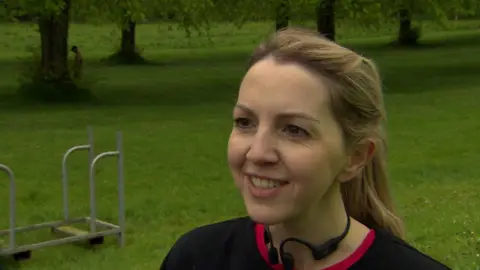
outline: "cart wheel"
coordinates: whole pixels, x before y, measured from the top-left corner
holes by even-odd
[[[89,244],[92,246],[100,245],[104,243],[104,237],[102,236],[98,236],[100,237],[94,237],[96,238],[89,239]]]
[[[15,261],[22,261],[27,260],[31,258],[31,251],[23,251],[25,252],[21,252],[13,254],[13,257]]]

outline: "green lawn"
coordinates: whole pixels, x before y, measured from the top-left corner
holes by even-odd
[[[26,26],[4,25],[0,26],[0,163],[8,164],[17,174],[17,221],[20,226],[62,218],[61,175],[61,159],[65,150],[74,145],[87,143],[86,126],[94,126],[96,151],[114,150],[115,144],[115,130],[122,130],[124,135],[126,185],[127,247],[118,249],[113,238],[95,252],[70,245],[35,251],[31,260],[19,264],[20,269],[127,269],[157,269],[166,252],[179,235],[196,226],[244,214],[243,204],[234,187],[226,165],[226,143],[231,127],[231,109],[249,52],[269,30],[264,24],[251,24],[240,30],[223,26],[212,30],[213,46],[202,36],[187,41],[177,29],[162,35],[167,26],[144,25],[138,30],[139,43],[148,58],[157,61],[155,65],[136,67],[104,66],[96,60],[111,53],[117,39],[110,36],[111,28],[76,25],[72,27],[71,42],[81,47],[87,60],[87,75],[94,83],[94,90],[103,101],[103,105],[87,106],[24,107],[9,103],[16,86],[19,63],[16,57],[25,57],[25,46],[38,42],[37,33]],[[380,45],[388,41],[387,33],[359,33],[346,27],[339,29],[343,42],[377,60],[384,77],[389,122],[390,164],[393,191],[408,227],[408,240],[421,250],[457,270],[476,270],[480,268],[480,187],[479,119],[480,81],[480,30],[463,28],[449,31],[431,29],[426,35],[426,41],[451,40],[440,45],[415,50],[386,48]],[[100,219],[116,221],[116,169],[114,159],[101,161],[97,176],[98,212]],[[79,216],[88,215],[88,174],[85,153],[71,157],[71,212]],[[7,181],[0,181],[0,228],[7,228]],[[18,235],[20,243],[26,244],[51,237],[48,231]]]

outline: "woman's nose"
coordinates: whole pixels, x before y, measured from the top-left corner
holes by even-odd
[[[276,143],[274,138],[266,132],[257,133],[253,138],[249,149],[247,153],[246,158],[250,162],[259,164],[260,163],[274,163],[278,162],[278,156],[276,148]]]

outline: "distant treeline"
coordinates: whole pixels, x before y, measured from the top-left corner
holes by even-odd
[[[154,13],[146,16],[146,20],[143,23],[164,22],[179,22],[185,18],[182,16],[178,16],[173,12],[167,12],[167,14]],[[15,10],[10,10],[10,14],[14,14],[11,18],[19,22],[30,23],[36,22],[37,15],[31,14],[23,14]],[[463,20],[480,19],[480,10],[476,14],[462,15],[458,15],[453,12],[447,15],[449,20]],[[71,18],[71,22],[76,23],[87,23],[89,20],[88,15],[82,14],[76,14],[75,11],[72,11]],[[300,16],[292,16],[297,20],[312,20],[312,17],[306,18],[306,14],[297,14]],[[266,18],[258,18],[257,21],[264,20],[274,20],[275,18]],[[7,21],[11,21],[11,19],[5,19],[0,16],[0,20]],[[221,22],[220,20],[216,20],[214,21]],[[16,14],[20,14],[22,15],[15,15]],[[137,22],[141,24],[141,22]]]

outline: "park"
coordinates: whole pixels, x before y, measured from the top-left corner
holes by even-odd
[[[100,247],[86,248],[70,244],[35,250],[29,260],[17,262],[0,257],[0,264],[7,269],[106,269],[158,269],[164,257],[178,237],[190,229],[205,224],[245,215],[244,206],[231,178],[226,159],[226,145],[232,126],[231,111],[249,56],[254,48],[275,29],[275,20],[263,19],[241,23],[216,22],[208,25],[208,29],[189,33],[178,23],[168,21],[137,23],[135,31],[135,44],[144,63],[120,63],[106,60],[118,49],[122,32],[114,23],[97,23],[71,22],[68,33],[68,48],[74,45],[79,47],[84,59],[81,84],[96,96],[92,102],[34,102],[19,91],[33,59],[40,54],[40,34],[35,23],[3,22],[0,26],[0,163],[9,166],[16,174],[16,223],[21,226],[62,219],[62,155],[73,145],[86,143],[88,126],[94,129],[96,154],[116,148],[115,133],[120,130],[123,135],[126,231],[124,247],[119,248],[115,238],[107,238]],[[387,114],[390,183],[398,209],[406,224],[407,241],[453,269],[464,270],[480,270],[480,165],[479,143],[480,129],[480,13],[478,5],[475,18],[446,20],[443,24],[428,20],[422,21],[419,45],[397,46],[390,41],[397,39],[398,24],[395,20],[370,28],[348,19],[336,21],[335,41],[373,59],[379,67],[384,86]],[[115,223],[118,219],[117,164],[113,158],[104,160],[96,166],[97,218]],[[87,154],[73,154],[69,162],[69,203],[71,215],[84,216],[90,212]],[[0,230],[9,228],[9,184],[7,175],[2,173],[0,177]],[[30,244],[52,239],[48,230],[17,234],[17,244]],[[314,18],[290,23],[315,28]],[[67,51],[70,65],[75,55]],[[7,234],[0,239],[9,243]]]

